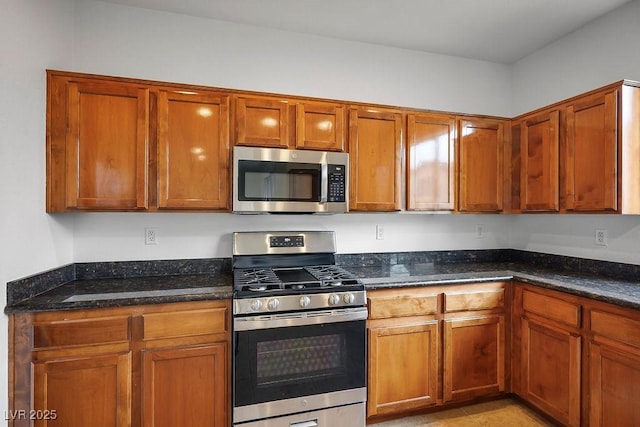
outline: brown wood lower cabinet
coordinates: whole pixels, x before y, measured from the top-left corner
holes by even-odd
[[[131,351],[119,354],[92,355],[73,357],[55,357],[50,360],[38,361],[34,363],[34,411],[26,418],[40,418],[34,420],[36,426],[54,426],[75,427],[94,426],[98,427],[119,426],[127,426],[131,424]]]
[[[172,426],[183,425],[227,427],[230,421],[230,349],[230,302],[226,300],[113,308],[15,314],[10,316],[10,337],[9,344],[10,366],[9,414],[17,414],[9,420],[9,426],[110,426]],[[29,416],[22,418],[20,410]]]
[[[370,419],[386,415],[402,415],[406,412],[505,392],[505,354],[506,340],[505,317],[505,283],[485,283],[481,284],[373,290],[368,293],[369,316],[368,325],[369,347],[369,372],[367,414]]]
[[[373,416],[401,412],[435,405],[437,396],[438,344],[438,322],[434,320],[428,321],[413,320],[409,318],[406,323],[397,325],[389,324],[379,324],[369,329],[369,386],[368,415]]]
[[[445,361],[444,359],[444,401],[467,400],[471,398],[505,391],[505,314],[444,320]]]
[[[623,310],[613,306],[597,305],[593,307],[587,307],[590,326],[589,331],[590,341],[588,350],[589,358],[589,390],[588,397],[590,426],[640,426],[640,411],[638,407],[640,400],[640,313],[632,310]]]
[[[211,345],[162,349],[156,349],[143,352],[143,427],[172,427],[181,425],[204,426],[226,426],[227,409],[225,400],[218,397],[225,395],[226,377],[226,355],[228,350],[225,342]]]
[[[551,415],[557,420],[567,425],[580,425],[580,397],[581,339],[580,335],[564,329],[551,327],[542,323],[522,319],[522,364],[521,368],[522,384],[522,395],[524,399]]]
[[[514,341],[519,343],[519,347],[514,347],[514,375],[515,391],[524,399],[563,424],[574,426],[580,425],[581,415],[581,361],[582,341],[580,329],[580,305],[575,298],[565,298],[561,293],[538,290],[534,287],[517,286],[514,295],[514,333],[519,335]]]

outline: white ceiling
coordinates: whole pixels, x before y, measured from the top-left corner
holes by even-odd
[[[409,49],[509,64],[515,62],[600,16],[631,0],[102,0],[112,3],[284,30]]]

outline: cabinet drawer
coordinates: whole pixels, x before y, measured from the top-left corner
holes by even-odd
[[[462,293],[449,293],[445,292],[444,301],[444,308],[446,313],[462,311],[481,310],[500,308],[504,308],[504,289],[494,289],[490,290]]]
[[[193,336],[223,333],[227,331],[227,308],[213,308],[212,309],[181,311],[176,312],[154,313],[146,314],[142,315],[144,324],[143,333],[144,340],[162,339],[169,338]]]
[[[543,295],[524,290],[523,293],[523,309],[525,313],[532,313],[556,321],[564,323],[568,325],[578,327],[580,322],[580,306],[576,304],[556,298]]]
[[[33,341],[35,350],[50,347],[60,347],[86,345],[106,344],[129,341],[130,335],[130,317],[126,316],[118,317],[87,319],[53,321],[44,323],[35,323],[33,326]]]
[[[368,302],[369,308],[369,319],[375,319],[423,315],[434,315],[437,311],[437,295],[419,296],[399,295],[397,296],[389,296],[369,298]]]
[[[605,312],[593,310],[590,316],[592,332],[636,347],[640,347],[640,320],[635,320]]]

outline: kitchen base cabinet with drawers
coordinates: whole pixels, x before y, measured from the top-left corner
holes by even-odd
[[[379,415],[388,415],[432,406],[437,403],[438,386],[439,348],[439,325],[436,316],[438,305],[438,297],[428,288],[415,288],[408,290],[385,290],[368,292],[369,319],[368,324],[369,353],[367,413],[369,417]]]
[[[225,300],[51,312],[14,314],[10,316],[10,414],[26,414],[9,418],[9,426],[136,426],[155,427],[185,425],[224,427],[229,425],[230,392],[229,321],[230,303]]]
[[[369,352],[369,371],[367,414],[369,421],[376,421],[382,417],[401,416],[409,412],[499,394],[506,391],[505,383],[506,362],[505,353],[507,333],[505,320],[507,311],[505,293],[508,288],[505,283],[485,283],[481,284],[381,289],[368,291],[369,318],[368,322]]]
[[[595,426],[640,426],[640,412],[637,405],[640,398],[640,311],[529,285],[515,283],[513,313],[513,391],[523,399],[563,425],[574,426],[586,425]]]
[[[638,407],[640,400],[640,312],[620,308],[605,304],[586,304],[585,309],[588,326],[589,387],[584,395],[589,407],[589,420],[591,426],[640,426],[640,411]]]
[[[517,384],[516,390],[521,397],[565,425],[580,426],[581,354],[582,339],[580,329],[580,306],[576,299],[558,293],[529,288],[517,287],[515,293],[514,312],[515,310],[514,331],[520,335],[514,342],[518,342],[519,346],[513,353],[518,355],[514,366],[519,367],[514,372]]]

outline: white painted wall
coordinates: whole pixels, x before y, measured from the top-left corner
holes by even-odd
[[[519,61],[512,66],[512,84],[513,116],[535,109],[623,79],[640,80],[640,57],[639,53],[640,31],[640,1],[636,0],[628,3]]]
[[[505,115],[510,114],[510,73],[509,66],[491,63],[299,34],[129,7],[87,0],[76,0],[76,34],[74,69],[79,71],[270,92],[474,113]]]
[[[513,115],[529,111],[623,79],[640,80],[640,57],[639,53],[640,31],[640,1],[636,0],[615,10],[514,64],[512,70],[512,83]],[[640,216],[626,217],[598,215],[522,215],[514,217],[511,227],[511,248],[636,264],[640,264]],[[609,246],[603,247],[594,245],[595,229],[607,229],[609,233]]]
[[[0,104],[0,199],[2,203],[0,210],[0,301],[6,301],[6,282],[73,262],[73,218],[47,216],[44,211],[45,173],[45,67],[67,68],[72,66],[71,48],[73,23],[72,2],[65,0],[0,0]],[[6,315],[0,315],[0,411],[3,422],[8,400],[7,389],[7,361],[8,323]]]

